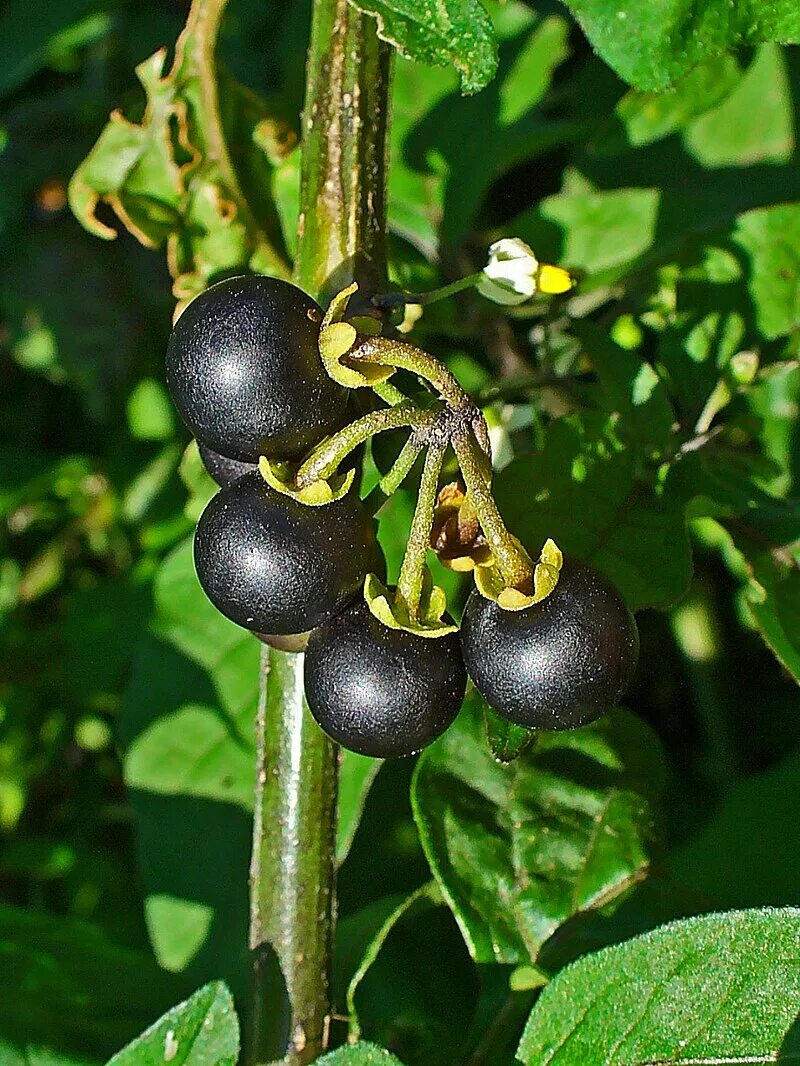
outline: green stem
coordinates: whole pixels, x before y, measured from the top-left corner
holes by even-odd
[[[381,479],[379,483],[380,491],[387,497],[391,496],[400,486],[412,469],[423,447],[423,446],[413,433],[405,443],[397,458],[390,469]]]
[[[485,454],[473,433],[460,431],[453,434],[452,443],[467,489],[493,556],[504,579],[510,587],[523,587],[532,579],[532,569],[530,560],[508,531],[492,495],[490,478],[487,474]]]
[[[337,748],[314,724],[302,697],[303,656],[270,649],[268,709],[257,729],[258,771],[256,780],[250,939],[256,975],[246,1064],[282,1062],[283,1066],[304,1066],[324,1052],[330,1017],[330,975],[334,904],[337,767]],[[298,284],[324,302],[355,278],[367,294],[385,288],[385,181],[390,50],[377,37],[375,20],[363,15],[346,0],[315,0],[307,70],[298,251],[294,277]]]
[[[451,408],[462,408],[472,406],[468,395],[455,378],[440,362],[423,350],[409,343],[381,336],[360,336],[354,348],[344,358],[351,363],[365,362],[381,364],[407,370],[428,382],[440,395]]]
[[[346,457],[365,440],[374,435],[391,429],[429,425],[436,421],[438,411],[421,409],[407,403],[396,407],[382,408],[368,413],[336,433],[315,450],[299,469],[295,481],[301,488],[318,480],[330,477]]]
[[[371,302],[374,306],[380,308],[391,308],[398,307],[408,304],[416,304],[426,306],[450,297],[475,286],[484,275],[481,271],[435,289],[420,293],[406,292],[393,292],[374,296]]]
[[[426,568],[426,558],[430,543],[430,536],[433,523],[439,479],[447,443],[438,442],[429,446],[426,456],[413,520],[397,584],[397,595],[404,603],[413,622],[419,621],[419,610]]]
[[[373,392],[389,406],[395,406],[408,400],[404,393],[389,381],[375,383],[371,387]]]

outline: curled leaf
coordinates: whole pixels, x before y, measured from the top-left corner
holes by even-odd
[[[443,621],[447,605],[445,591],[434,584],[427,574],[421,600],[417,621],[411,618],[401,596],[397,592],[387,589],[374,574],[369,574],[365,581],[364,596],[371,613],[388,628],[405,630],[422,637],[435,638],[456,632],[458,628],[455,624]]]
[[[194,0],[185,29],[177,42],[173,64],[167,68],[167,49],[158,50],[135,69],[147,99],[142,121],[134,124],[116,110],[89,154],[75,172],[68,190],[73,213],[91,233],[111,241],[117,232],[97,216],[98,206],[106,203],[125,227],[146,247],[166,247],[176,297],[183,302],[200,292],[221,274],[252,272],[288,276],[288,269],[277,249],[281,242],[278,219],[271,198],[241,184],[238,174],[249,172],[249,166],[234,170],[226,145],[218,99],[218,76],[213,59],[217,22],[208,0]],[[234,125],[237,143],[250,146],[252,169],[260,173],[259,188],[269,187],[271,172],[269,161],[253,139],[253,129],[268,118],[265,106],[225,74],[226,129]]]
[[[323,506],[336,501],[345,496],[352,486],[355,476],[355,467],[343,474],[335,474],[330,479],[318,480],[299,489],[294,480],[295,469],[291,464],[271,462],[263,455],[259,461],[259,471],[266,482],[274,489],[282,494],[290,497],[307,506]]]

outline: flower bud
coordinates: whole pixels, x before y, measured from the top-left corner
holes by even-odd
[[[518,305],[528,300],[538,292],[552,295],[566,292],[573,287],[573,279],[565,269],[547,264],[540,264],[531,248],[519,238],[504,238],[490,245],[488,261],[477,284],[477,289],[482,295],[496,303],[508,306]]]

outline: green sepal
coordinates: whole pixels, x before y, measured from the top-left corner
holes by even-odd
[[[430,574],[426,574],[421,597],[418,620],[412,620],[404,602],[397,592],[388,590],[374,574],[368,574],[364,586],[364,597],[371,612],[380,622],[392,629],[404,630],[428,638],[435,638],[459,631],[455,624],[442,621],[447,607],[445,590],[433,584]]]
[[[526,593],[508,585],[494,561],[486,566],[477,566],[474,572],[476,586],[481,595],[497,603],[503,609],[513,611],[522,610],[544,600],[556,588],[563,563],[563,554],[552,539],[548,538],[544,545],[539,559],[533,569],[533,593]],[[520,543],[516,541],[519,548],[524,551]]]
[[[352,468],[344,474],[336,474],[328,479],[321,479],[299,489],[293,479],[297,468],[287,463],[271,462],[263,455],[259,461],[259,471],[264,480],[275,490],[308,506],[324,506],[340,499],[346,495],[353,483],[356,471]]]
[[[353,283],[333,297],[322,321],[318,344],[321,359],[329,376],[338,383],[348,388],[368,387],[388,381],[395,369],[381,364],[365,363],[357,369],[340,362],[354,347],[359,333],[374,335],[380,333],[380,324],[374,319],[363,316],[356,317],[350,322],[343,319],[350,298],[358,289],[357,283]]]
[[[484,704],[484,718],[488,744],[494,758],[499,762],[505,764],[511,763],[525,752],[535,737],[535,731],[509,721],[496,713],[489,705]]]

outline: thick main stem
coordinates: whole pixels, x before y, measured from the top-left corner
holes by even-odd
[[[325,1049],[330,1015],[329,982],[334,909],[337,749],[315,725],[305,705],[302,688],[303,656],[269,650],[268,701],[257,736],[259,754],[251,893],[251,942],[256,976],[250,1041],[246,1057],[249,1063],[281,1062],[284,1066],[305,1066]],[[377,39],[374,20],[360,14],[347,0],[315,0],[307,71],[298,251],[294,277],[299,285],[323,301],[355,279],[367,295],[385,287],[385,207],[386,139],[390,61],[388,47]]]

